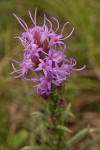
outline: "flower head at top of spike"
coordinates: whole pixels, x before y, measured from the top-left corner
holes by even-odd
[[[71,70],[81,70],[85,68],[85,65],[83,68],[79,69],[73,69],[76,64],[76,60],[72,58],[68,59],[64,54],[64,50],[66,50],[66,45],[64,42],[64,40],[70,37],[74,30],[74,27],[67,37],[63,37],[63,34],[65,26],[70,23],[65,23],[63,27],[60,35],[56,34],[59,28],[59,23],[57,19],[52,17],[57,23],[57,27],[54,31],[53,26],[50,20],[44,14],[44,22],[42,26],[38,26],[36,21],[36,17],[37,9],[35,11],[34,20],[29,10],[29,15],[34,26],[30,29],[27,24],[22,19],[18,17],[14,14],[14,15],[23,28],[24,28],[25,32],[23,32],[21,36],[17,36],[16,38],[18,38],[21,42],[24,48],[22,62],[19,62],[13,59],[10,59],[15,62],[21,67],[17,70],[14,66],[14,64],[12,64],[13,70],[12,74],[16,74],[15,78],[23,77],[25,79],[31,81],[36,84],[35,87],[37,87],[37,93],[44,98],[47,99],[52,92],[53,94],[53,86],[57,87],[62,85],[67,79],[70,75]],[[33,74],[34,72],[34,76],[28,77],[29,71],[30,70]],[[47,21],[50,25],[50,27],[46,26]]]

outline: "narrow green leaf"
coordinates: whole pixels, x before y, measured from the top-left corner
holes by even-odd
[[[33,149],[29,146],[24,146],[26,147],[19,149],[22,150],[31,150]]]
[[[70,116],[74,118],[75,118],[74,114],[70,111],[71,107],[71,103],[69,103],[67,107],[63,113],[63,117],[66,118],[64,117]]]
[[[96,137],[91,140],[90,140],[79,150],[89,150],[90,147],[94,145],[98,142],[100,142],[100,135]]]
[[[89,130],[90,134],[92,132],[100,131],[100,129],[96,128],[90,128]]]
[[[70,111],[71,107],[71,103],[69,103],[66,109],[68,111]]]
[[[19,150],[52,150],[48,147],[44,146],[27,146],[21,149]]]
[[[10,149],[18,150],[22,143],[25,141],[28,136],[28,132],[26,130],[23,130],[19,131],[19,132],[15,134],[11,137],[10,138],[8,142],[8,144],[10,147]]]
[[[31,115],[35,115],[43,118],[47,118],[46,117],[43,113],[39,112],[32,112]]]
[[[78,133],[67,142],[67,146],[69,147],[77,143],[83,139],[87,134],[89,132],[89,128],[85,128],[87,129],[84,129]]]
[[[65,117],[68,116],[75,118],[75,116],[72,112],[68,111],[67,110],[64,114]]]
[[[58,125],[57,128],[58,129],[66,131],[70,133],[73,133],[71,132],[73,131],[68,128],[62,125]]]

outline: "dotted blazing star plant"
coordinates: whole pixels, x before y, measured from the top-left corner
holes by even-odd
[[[19,70],[16,69],[13,63],[12,64],[13,69],[14,71],[10,74],[15,74],[14,78],[18,78],[22,77],[24,79],[32,82],[37,90],[37,94],[41,96],[42,98],[46,100],[47,101],[44,101],[46,109],[44,107],[45,116],[47,116],[45,126],[49,141],[49,143],[44,142],[46,146],[52,150],[60,150],[65,149],[71,144],[70,140],[68,145],[65,140],[65,132],[71,132],[71,130],[66,127],[64,123],[65,118],[63,114],[65,114],[63,112],[69,111],[70,105],[67,106],[67,109],[63,109],[66,108],[61,106],[64,105],[63,93],[64,89],[64,85],[66,81],[70,77],[71,71],[79,71],[84,70],[85,66],[79,69],[75,69],[76,61],[74,58],[67,58],[64,53],[66,49],[66,45],[64,41],[69,38],[72,34],[74,30],[74,27],[72,30],[66,37],[63,37],[64,28],[70,23],[66,22],[63,27],[60,34],[56,34],[59,28],[59,23],[57,19],[52,17],[52,19],[57,23],[57,27],[54,31],[51,21],[44,14],[44,22],[42,26],[38,26],[36,20],[36,16],[37,10],[35,10],[35,14],[33,18],[29,10],[29,15],[33,24],[33,28],[29,28],[27,24],[22,19],[18,17],[14,14],[14,15],[22,27],[23,27],[25,31],[23,32],[21,36],[20,36],[15,37],[18,38],[21,42],[23,46],[24,50],[23,51],[23,58],[22,62],[18,62],[18,61],[10,58],[10,61],[11,60],[19,65]],[[51,25],[47,26],[48,22]],[[30,75],[30,71],[31,73],[31,78]]]

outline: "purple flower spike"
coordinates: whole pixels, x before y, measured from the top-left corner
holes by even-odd
[[[55,29],[54,31],[53,26],[50,20],[44,14],[44,22],[42,26],[38,26],[36,21],[36,17],[37,9],[35,11],[34,19],[32,16],[30,12],[31,11],[28,11],[30,17],[33,24],[33,28],[29,28],[25,21],[23,20],[19,17],[14,14],[14,15],[18,21],[25,31],[23,32],[21,36],[17,36],[16,38],[18,38],[21,42],[23,46],[24,50],[23,58],[22,62],[19,62],[15,60],[11,59],[9,60],[11,60],[19,65],[20,69],[17,70],[14,66],[14,64],[12,64],[13,69],[14,71],[10,74],[16,74],[15,78],[23,77],[25,79],[31,81],[36,84],[37,89],[37,93],[44,98],[47,99],[52,92],[53,94],[53,86],[61,86],[67,79],[70,75],[72,69],[78,71],[82,70],[86,67],[84,66],[83,68],[79,69],[74,69],[76,62],[77,61],[72,58],[68,59],[64,54],[64,52],[66,49],[66,45],[64,41],[66,39],[70,37],[74,30],[74,27],[67,37],[63,37],[63,33],[65,28],[69,23],[70,22],[66,22],[63,27],[60,35],[56,33],[59,29],[59,23],[57,19],[52,17],[52,19],[56,21],[57,25],[56,31]],[[34,74],[31,78],[28,78],[29,70]],[[51,27],[49,27],[45,24],[49,23]],[[58,103],[63,103],[62,101]]]

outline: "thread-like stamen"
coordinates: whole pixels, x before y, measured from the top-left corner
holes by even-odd
[[[22,74],[21,74],[17,76],[14,76],[15,79],[20,77],[24,75]]]
[[[36,27],[36,20],[37,8],[35,10],[34,21]]]
[[[38,87],[38,83],[37,85],[31,87]]]
[[[55,31],[53,32],[57,32],[59,28],[59,22],[56,18],[52,17],[50,18],[54,19],[57,23],[57,27]]]
[[[29,15],[33,24],[35,25],[35,23],[32,16],[30,11],[28,10]]]
[[[14,70],[15,73],[16,70],[13,63],[12,62],[12,66]]]
[[[44,13],[44,22],[43,27],[45,27],[46,23],[46,15]]]
[[[49,22],[50,26],[50,31],[52,28],[52,24],[49,19],[48,20],[46,16],[46,20]]]
[[[86,66],[85,64],[82,68],[76,69],[71,69],[75,71],[80,71],[86,68]]]
[[[69,22],[66,22],[63,27],[61,32],[61,36],[62,35],[65,28],[65,26],[69,24]]]
[[[10,60],[13,60],[11,61],[18,63],[19,64],[21,63],[11,58],[7,58]]]
[[[75,28],[73,27],[72,31],[69,33],[69,35],[62,39],[59,40],[64,40],[70,37],[72,34]]]
[[[28,26],[27,25],[22,19],[18,17],[14,14],[13,14],[21,25],[25,30],[26,32],[28,30]]]

